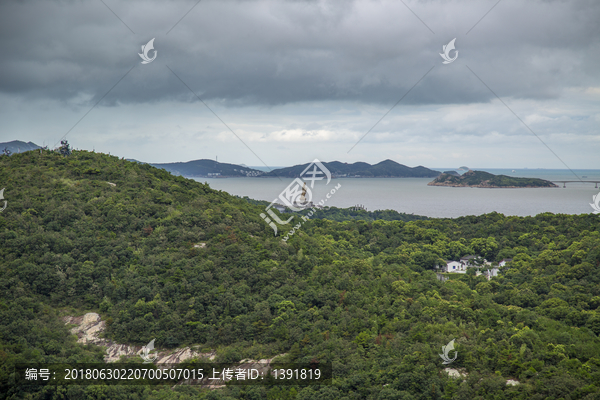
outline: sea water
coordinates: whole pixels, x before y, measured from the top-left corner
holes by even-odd
[[[594,183],[567,183],[566,187],[552,188],[489,189],[481,188],[426,186],[434,178],[342,178],[332,180],[327,186],[324,181],[316,182],[311,191],[314,204],[324,200],[326,205],[346,208],[362,204],[368,211],[391,209],[400,212],[433,217],[456,217],[470,215],[479,215],[495,211],[505,215],[532,216],[546,212],[558,214],[576,214],[589,213],[594,211],[590,205],[593,196],[599,192]],[[212,188],[232,194],[270,202],[277,198],[293,179],[287,178],[223,178],[219,179],[201,178],[194,178],[196,181],[208,183]],[[552,181],[567,180],[578,180],[577,176],[583,180],[600,181],[600,170],[573,170],[514,169],[478,169],[492,173],[518,177],[540,178]],[[327,200],[326,195],[332,187],[341,184],[340,188]]]

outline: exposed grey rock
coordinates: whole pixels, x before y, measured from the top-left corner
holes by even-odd
[[[99,336],[105,329],[105,323],[97,313],[88,313],[83,316],[77,317],[68,316],[63,318],[65,324],[77,325],[71,329],[71,333],[77,335],[79,343],[87,344],[92,343],[106,348],[105,362],[117,362],[122,356],[131,357],[140,355],[142,351],[143,346],[135,346],[116,343]],[[156,364],[177,363],[193,358],[204,358],[212,360],[216,357],[216,352],[203,353],[197,352],[188,347],[172,350],[158,350]]]
[[[467,377],[469,375],[468,374],[464,369],[460,369],[446,368],[444,370],[450,377],[455,378]]]
[[[241,360],[240,363],[231,368],[233,375],[233,379],[235,379],[235,370],[238,369],[248,371],[253,371],[254,376],[262,376],[268,373],[272,362],[277,358],[283,356],[288,353],[284,353],[268,359],[255,360],[247,359]],[[198,385],[205,388],[213,389],[217,389],[225,386],[226,381],[222,379],[218,379],[212,380],[208,378],[212,377],[208,375],[201,379],[183,381],[178,384],[189,384]]]

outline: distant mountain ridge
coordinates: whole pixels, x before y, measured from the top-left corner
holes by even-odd
[[[310,163],[275,169],[269,172],[262,171],[248,167],[234,164],[220,163],[214,160],[203,159],[185,162],[163,163],[149,163],[150,165],[167,170],[173,174],[191,177],[283,177],[295,178],[299,176]],[[330,171],[333,177],[361,177],[365,178],[386,177],[419,177],[428,178],[440,176],[440,172],[421,166],[409,167],[389,159],[374,165],[363,162],[358,162],[350,164],[337,161],[322,163]]]
[[[150,165],[167,170],[174,175],[180,175],[188,177],[252,177],[264,175],[262,171],[234,164],[222,163],[213,160],[203,159],[185,162],[163,163],[149,163]]]
[[[41,147],[32,142],[25,142],[17,140],[14,140],[9,142],[0,142],[0,152],[6,148],[12,153],[20,153],[28,151],[35,150],[41,148]]]
[[[335,177],[361,177],[365,178],[386,177],[438,177],[441,173],[422,166],[412,167],[407,166],[388,159],[376,164],[372,165],[365,162],[358,162],[350,164],[337,161],[322,163],[331,173]],[[299,176],[310,163],[285,168],[277,169],[263,175],[266,177],[273,177],[277,176],[294,178]]]
[[[200,159],[186,162],[158,163],[147,163],[153,166],[164,169],[175,175],[190,177],[285,177],[295,178],[299,176],[310,163],[277,169],[266,172],[245,166],[235,164],[223,163],[207,159]],[[434,178],[440,175],[440,172],[422,166],[410,167],[388,159],[373,165],[363,162],[347,163],[336,161],[322,163],[330,171],[333,177],[360,177],[364,178],[387,177],[411,177]],[[35,150],[42,147],[32,142],[26,142],[15,140],[8,142],[0,142],[0,153],[5,147],[13,153]],[[128,160],[146,164],[138,160],[129,159]]]

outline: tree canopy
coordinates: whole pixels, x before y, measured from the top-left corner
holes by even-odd
[[[0,398],[57,399],[266,399],[505,399],[593,399],[600,395],[600,225],[597,215],[557,215],[546,213],[531,217],[509,217],[496,213],[452,219],[384,220],[347,218],[343,223],[323,217],[309,220],[284,243],[259,216],[264,207],[150,166],[91,152],[75,151],[68,158],[52,152],[29,152],[0,158],[0,170],[8,206],[0,216]],[[102,362],[103,348],[79,344],[59,317],[97,311],[108,324],[106,335],[117,342],[143,345],[156,337],[156,346],[166,348],[189,346],[217,350],[217,360],[232,362],[247,358],[264,358],[285,352],[287,362],[331,361],[335,372],[331,387],[237,387],[205,392],[189,386],[162,389],[138,387],[50,387],[39,389],[10,386],[9,379],[15,362]],[[436,276],[435,265],[473,253],[492,261],[513,258],[496,278],[453,273],[444,283]],[[450,366],[469,373],[462,379],[449,377],[438,353],[453,338],[458,357]],[[520,381],[519,386],[506,385],[507,378]]]

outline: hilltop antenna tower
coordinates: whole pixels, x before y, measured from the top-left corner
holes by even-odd
[[[61,140],[60,154],[66,157],[67,156],[71,155],[71,148],[67,140]]]

